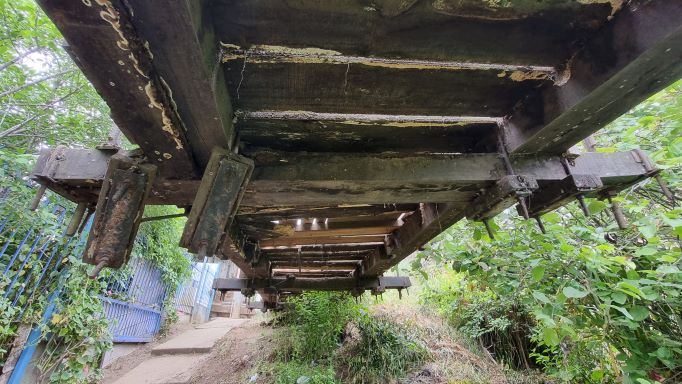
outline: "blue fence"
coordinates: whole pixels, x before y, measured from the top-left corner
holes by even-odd
[[[180,311],[190,315],[193,320],[207,320],[209,318],[215,292],[213,288],[213,280],[219,276],[221,268],[221,263],[209,263],[207,258],[202,262],[192,261],[191,279],[185,284],[179,287],[175,296],[175,308]]]
[[[102,300],[107,318],[110,320],[110,328],[114,342],[149,342],[159,331],[161,327],[163,303],[166,297],[166,288],[162,281],[160,270],[156,268],[148,261],[137,259],[133,259],[128,263],[129,273],[112,274],[107,284],[106,292],[100,296]]]
[[[2,271],[2,277],[0,281],[0,291],[3,299],[10,303],[11,322],[17,322],[21,321],[27,310],[35,300],[45,299],[49,292],[49,288],[53,286],[60,271],[66,264],[69,254],[79,254],[84,246],[87,234],[82,232],[80,236],[66,238],[60,235],[65,225],[65,218],[70,216],[68,209],[61,206],[47,204],[41,207],[41,214],[48,215],[50,225],[37,228],[29,223],[13,221],[9,214],[0,219],[0,267]],[[8,192],[4,191],[0,196],[0,205],[9,204]],[[45,222],[36,221],[36,226]]]

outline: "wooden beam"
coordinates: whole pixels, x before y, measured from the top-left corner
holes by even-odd
[[[543,84],[553,84],[552,75],[546,70],[527,72],[516,70],[465,68],[466,64],[451,69],[444,65],[427,68],[410,66],[381,66],[376,63],[340,65],[328,62],[314,63],[303,56],[300,63],[268,61],[260,62],[248,55],[245,65],[244,60],[231,55],[224,67],[232,101],[237,108],[247,111],[267,110],[282,111],[302,111],[360,114],[461,115],[466,116],[501,117],[509,114],[516,103]],[[511,75],[519,72],[518,77]]]
[[[389,239],[389,246],[386,256],[378,255],[374,258],[367,261],[366,265],[362,272],[363,276],[376,276],[380,275],[436,236],[464,217],[464,206],[448,203],[442,204],[426,203],[421,205],[420,209],[405,218],[403,226],[397,230]]]
[[[157,0],[127,2],[133,25],[141,40],[145,41],[153,57],[154,67],[167,86],[172,95],[185,128],[194,155],[201,168],[207,164],[213,147],[231,148],[234,132],[232,118],[232,107],[223,72],[220,68],[220,47],[213,28],[210,1],[205,0],[189,1]]]
[[[678,1],[636,1],[624,3],[623,7],[606,26],[596,33],[585,46],[570,62],[570,79],[562,86],[545,87],[542,97],[528,100],[509,120],[505,127],[505,135],[509,152],[518,154],[541,153],[559,154],[565,151],[656,92],[664,88],[682,76],[682,3]]]
[[[325,245],[348,244],[383,244],[385,241],[385,235],[359,235],[357,236],[322,237],[308,238],[294,238],[288,237],[263,240],[259,242],[260,247],[264,249],[281,247],[288,248],[294,248],[299,246],[312,245]]]
[[[182,120],[175,109],[173,96],[156,69],[151,54],[131,23],[132,16],[123,1],[117,0],[103,2],[60,0],[40,0],[39,4],[54,23],[69,44],[69,51],[77,64],[109,106],[113,120],[131,142],[140,146],[151,162],[158,166],[160,176],[175,178],[195,178],[196,174],[194,159],[186,137]]]
[[[402,289],[411,286],[410,277],[398,276],[384,276],[382,277],[375,277],[355,278],[351,277],[343,278],[288,278],[284,277],[265,279],[246,279],[224,278],[215,279],[213,285],[214,288],[219,291],[240,291],[243,289],[263,289],[275,287],[279,290],[297,289],[302,290],[325,290],[330,291],[359,289],[364,290],[382,287],[386,289]]]
[[[319,220],[329,219],[330,221],[343,220],[356,220],[389,217],[394,217],[403,213],[412,211],[419,206],[415,204],[388,204],[372,205],[362,204],[360,205],[344,205],[325,207],[282,207],[272,208],[242,207],[237,214],[238,221],[247,223],[250,222],[279,221],[315,218]]]
[[[342,204],[367,204],[437,202],[450,202],[464,204],[471,202],[481,190],[491,186],[507,174],[502,160],[497,154],[425,155],[402,156],[377,154],[285,154],[277,153],[266,159],[262,157],[256,158],[256,166],[242,202],[242,206],[262,207],[309,205],[331,206]],[[79,185],[87,187],[91,196],[93,187],[101,185],[102,169],[106,167],[106,156],[84,163],[83,156],[71,156],[81,150],[60,150],[60,159],[56,160],[48,151],[42,154],[32,174],[33,178],[50,186],[58,184],[77,193]],[[613,153],[585,153],[576,158],[569,168],[572,174],[591,174],[600,177],[605,187],[629,184],[650,174],[640,157],[632,152]],[[533,178],[540,184],[545,181],[561,181],[566,175],[560,156],[542,156],[538,157],[519,157],[512,160],[513,168],[517,174]],[[199,182],[165,180],[157,181],[150,195],[166,204],[187,204],[196,193]],[[173,183],[179,183],[180,187],[173,187]]]
[[[307,0],[292,3],[261,0],[242,2],[220,0],[215,2],[214,17],[217,32],[222,42],[238,44],[247,48],[257,45],[311,47],[311,51],[333,50],[345,55],[435,60],[455,60],[465,62],[554,65],[561,63],[570,56],[572,40],[591,28],[599,27],[613,11],[610,4],[584,4],[571,0],[564,0],[548,2],[524,1],[522,6],[502,7],[479,1],[458,1],[432,2],[408,1],[399,2],[383,1],[369,4],[354,2],[323,2]]]

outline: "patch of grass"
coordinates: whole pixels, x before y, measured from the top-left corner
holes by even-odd
[[[308,364],[293,362],[279,363],[274,366],[273,373],[275,380],[274,384],[336,384],[340,383],[335,378],[335,373],[332,365],[320,365],[312,366]]]
[[[423,342],[419,339],[405,326],[398,324],[383,316],[363,315],[358,321],[351,324],[345,344],[336,356],[336,361],[339,374],[344,380],[344,382],[369,384],[384,383],[392,379],[401,377],[420,365],[429,358],[429,354]]]

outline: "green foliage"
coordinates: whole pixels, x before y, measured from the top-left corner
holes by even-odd
[[[112,347],[112,339],[108,327],[108,321],[105,316],[101,301],[95,292],[99,292],[106,288],[104,284],[98,280],[91,279],[86,275],[87,266],[72,256],[70,261],[71,267],[65,271],[66,275],[61,277],[64,282],[63,291],[56,303],[55,313],[43,329],[43,335],[52,334],[47,344],[47,351],[42,356],[38,364],[40,370],[48,377],[49,383],[88,383],[100,378],[99,363],[104,353]]]
[[[345,382],[366,384],[383,383],[403,376],[411,370],[421,365],[429,356],[427,350],[422,341],[415,338],[413,331],[402,325],[383,317],[365,314],[352,323],[357,327],[358,339],[350,342],[337,356],[336,363]]]
[[[135,245],[133,249],[133,255],[151,261],[162,273],[162,278],[169,292],[175,292],[177,288],[189,278],[191,269],[191,261],[178,245],[186,221],[185,217],[144,222],[140,225]],[[145,217],[153,217],[181,213],[177,207],[171,206],[145,206]]]
[[[17,153],[35,153],[41,145],[79,145],[90,146],[104,141],[111,124],[108,115],[108,108],[62,48],[63,40],[56,28],[32,0],[1,0],[0,6],[3,22],[0,26],[0,108],[2,115],[0,122],[0,140],[2,144]]]
[[[329,358],[339,345],[344,328],[353,317],[359,314],[360,308],[351,296],[345,293],[331,292],[306,292],[301,295],[293,297],[287,301],[291,308],[283,312],[277,320],[277,323],[288,326],[283,334],[287,348],[281,349],[281,358],[286,361],[291,359],[296,361],[307,362]]]
[[[306,292],[287,301],[290,306],[275,319],[275,323],[284,327],[278,334],[278,346],[274,374],[278,383],[296,383],[300,380],[306,383],[336,383],[334,369],[344,382],[353,383],[382,383],[401,377],[422,363],[428,356],[424,343],[415,337],[406,326],[384,317],[369,314],[367,308],[355,302],[353,298],[346,293],[332,292]]]
[[[293,362],[286,363],[276,363],[273,369],[273,373],[276,377],[275,384],[337,384],[338,382],[335,378],[335,373],[332,365],[315,365]]]
[[[532,221],[524,221],[508,212],[499,216],[493,224],[496,239],[492,242],[481,223],[461,222],[449,229],[416,257],[411,266],[425,278],[446,264],[454,270],[429,281],[421,300],[434,306],[462,331],[488,347],[496,356],[516,366],[524,367],[523,355],[530,360],[524,363],[545,367],[545,371],[566,382],[644,382],[654,375],[671,376],[682,370],[682,266],[681,261],[682,209],[672,207],[661,194],[654,180],[648,180],[625,190],[617,200],[624,208],[630,223],[629,229],[618,231],[605,201],[588,200],[591,216],[585,218],[575,204],[542,216],[548,235],[540,233]],[[682,83],[677,83],[610,125],[598,138],[601,151],[625,150],[641,146],[649,150],[658,165],[666,168],[663,177],[679,199],[682,182],[682,156],[679,139],[682,135]]]

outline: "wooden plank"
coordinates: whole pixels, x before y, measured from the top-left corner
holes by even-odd
[[[367,113],[390,114],[478,116],[502,117],[511,113],[515,104],[542,84],[552,82],[522,76],[511,78],[502,70],[485,70],[467,69],[445,70],[384,67],[372,65],[341,65],[325,63],[308,63],[250,62],[248,57],[246,66],[243,59],[234,59],[225,63],[225,75],[233,104],[237,108],[248,111],[270,110],[283,111],[305,111],[339,113]]]
[[[219,68],[219,44],[214,33],[209,1],[188,1],[157,0],[129,2],[131,21],[141,40],[145,41],[153,57],[154,67],[169,89],[185,128],[192,151],[199,165],[203,167],[207,164],[213,147],[230,148],[233,140],[232,108],[223,73]]]
[[[530,100],[511,117],[505,128],[506,139],[509,151],[516,153],[561,153],[624,113],[651,95],[682,77],[682,18],[682,4],[678,1],[627,2],[614,19],[595,35],[573,60],[570,66],[571,79],[563,86],[546,88],[541,98]]]
[[[264,45],[325,48],[349,55],[437,60],[455,60],[486,63],[499,62],[523,65],[537,64],[556,65],[570,58],[572,39],[583,37],[585,31],[600,26],[613,11],[609,4],[583,4],[570,0],[546,2],[530,1],[514,1],[513,7],[500,7],[488,2],[474,1],[405,2],[377,1],[367,4],[359,2],[335,1],[320,2],[309,0],[293,3],[262,0],[243,2],[220,0],[215,3],[213,12],[217,33],[222,41],[248,47],[259,44]]]
[[[241,153],[247,156],[264,148],[293,152],[305,151],[310,152],[381,152],[390,151],[419,153],[424,152],[438,153],[457,152],[465,153],[476,152],[495,152],[494,145],[487,140],[496,130],[496,124],[486,123],[465,123],[459,122],[449,123],[427,122],[366,122],[349,120],[345,121],[240,119],[237,123],[240,134]]]
[[[317,245],[356,244],[384,244],[385,240],[385,236],[381,235],[362,235],[358,236],[326,237],[302,238],[295,238],[287,237],[268,240],[264,240],[259,243],[261,248],[265,249],[279,247],[283,247],[292,248],[305,245]]]
[[[419,206],[415,204],[383,204],[379,205],[346,205],[327,207],[317,207],[316,206],[295,208],[291,207],[263,208],[241,207],[237,215],[238,219],[242,222],[296,220],[300,218],[317,218],[321,220],[328,219],[331,221],[340,220],[349,220],[354,219],[359,220],[364,218],[371,219],[374,217],[396,217],[403,213],[412,211]]]
[[[269,257],[281,256],[292,257],[304,257],[314,255],[321,255],[328,254],[340,256],[347,255],[364,255],[374,251],[381,247],[377,245],[348,244],[346,245],[319,245],[303,246],[292,249],[288,248],[266,249],[262,249],[262,255]]]
[[[380,226],[376,227],[362,227],[354,228],[332,229],[307,230],[301,231],[294,231],[292,235],[283,237],[284,238],[308,238],[348,236],[386,235],[384,234],[389,234],[398,227],[396,226]]]
[[[428,203],[421,205],[420,209],[404,219],[405,223],[401,228],[397,229],[393,235],[389,237],[388,257],[378,256],[368,261],[363,271],[363,276],[379,276],[430,240],[464,217],[464,211],[465,207],[454,204],[438,204]]]
[[[117,0],[102,2],[59,0],[40,0],[39,4],[54,23],[69,44],[69,50],[78,66],[110,107],[113,120],[130,141],[138,145],[153,163],[158,166],[160,175],[173,178],[194,178],[196,174],[193,156],[186,139],[182,122],[174,107],[173,98],[155,68],[152,57],[130,22],[131,14],[122,1]]]
[[[400,289],[409,287],[411,284],[409,277],[401,276],[384,276],[378,277],[353,278],[351,277],[343,278],[322,278],[318,279],[308,278],[296,278],[292,279],[284,278],[260,279],[249,279],[221,278],[214,280],[213,287],[219,291],[239,291],[246,288],[257,289],[263,289],[271,287],[276,287],[282,290],[292,289],[315,290],[351,290],[356,288],[367,289],[382,287],[386,289]]]

